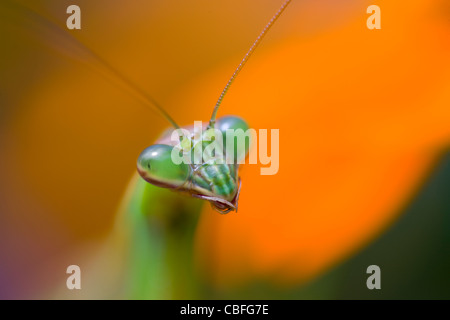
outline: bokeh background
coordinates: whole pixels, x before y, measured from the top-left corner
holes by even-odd
[[[280,170],[276,176],[260,176],[260,165],[244,165],[242,173],[243,184],[238,213],[221,216],[205,205],[196,235],[195,263],[217,298],[393,298],[450,298],[450,152],[450,5],[446,0],[414,0],[406,2],[374,0],[294,0],[262,43],[225,98],[219,113],[241,115],[253,128],[280,129]],[[111,231],[117,208],[134,171],[136,158],[169,124],[100,74],[65,37],[71,34],[151,95],[182,125],[192,124],[194,120],[208,120],[214,103],[238,62],[282,1],[266,0],[237,1],[177,0],[90,1],[42,0],[36,1],[4,0],[0,5],[0,258],[0,298],[44,298],[55,287],[65,286],[65,268],[86,248],[95,248]],[[75,3],[82,8],[82,30],[60,32],[53,24],[65,26],[67,7]],[[382,289],[371,291],[366,288],[366,268],[375,263],[382,270]],[[381,30],[366,29],[366,8],[373,3],[381,6]]]

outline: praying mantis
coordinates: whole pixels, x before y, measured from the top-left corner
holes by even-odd
[[[241,183],[238,176],[239,162],[248,152],[248,145],[236,146],[233,164],[217,164],[213,161],[194,166],[185,164],[175,165],[170,156],[174,147],[169,144],[166,134],[155,144],[144,150],[138,158],[138,171],[141,178],[135,177],[128,188],[129,192],[121,210],[127,215],[135,215],[134,222],[144,220],[140,226],[145,225],[149,213],[155,219],[161,218],[167,221],[181,219],[186,223],[186,213],[176,210],[164,213],[146,209],[151,207],[155,194],[163,193],[167,190],[156,189],[161,187],[189,193],[194,197],[209,201],[216,210],[223,214],[237,209]],[[165,250],[167,254],[173,253],[174,257],[167,257],[171,266],[175,267],[170,278],[178,284],[172,287],[184,288],[181,293],[174,290],[171,297],[186,297],[186,291],[192,293],[198,291],[195,280],[192,275],[192,270],[187,270],[180,266],[190,265],[192,261],[188,261],[193,250],[192,229],[179,230],[176,232],[170,231],[170,224],[166,230],[165,238],[170,239]],[[264,28],[250,48],[228,81],[219,98],[213,110],[211,118],[201,135],[217,127],[224,137],[226,129],[245,130],[249,128],[246,122],[240,118],[233,116],[223,117],[216,121],[216,115],[219,107],[230,86],[267,32],[292,0],[286,0]],[[174,195],[178,201],[170,202],[177,207],[177,202],[182,203],[182,208],[193,208],[187,217],[195,226],[201,207],[201,203]],[[142,280],[136,278],[130,283],[135,286],[130,291],[135,292],[143,291],[143,295],[149,294]],[[135,266],[145,264],[140,257],[134,257]],[[163,114],[175,128],[180,128],[173,119]],[[188,137],[184,137],[190,146],[195,145]],[[148,238],[145,244],[149,245],[153,242]],[[180,255],[188,253],[185,257],[180,259]],[[156,286],[152,291],[157,292]],[[172,195],[166,194],[170,199]],[[179,140],[183,140],[182,134]],[[147,264],[153,264],[149,260]],[[174,247],[170,248],[171,242]],[[163,211],[168,211],[165,207]]]
[[[195,298],[201,296],[205,286],[194,270],[192,258],[195,228],[204,202],[210,202],[213,208],[222,214],[237,211],[241,185],[239,174],[239,162],[249,152],[249,145],[237,146],[231,163],[218,163],[213,160],[198,164],[174,164],[171,155],[175,146],[166,133],[152,145],[142,151],[137,160],[137,172],[132,179],[120,204],[114,228],[100,252],[96,254],[88,270],[94,274],[106,264],[120,266],[106,282],[109,287],[114,287],[113,297],[130,298]],[[103,75],[144,104],[157,112],[170,123],[173,129],[182,129],[168,113],[152,98],[94,52],[64,30],[41,17],[42,26],[60,35],[64,45],[59,44],[58,49],[76,48],[77,58],[99,73]],[[237,116],[229,116],[216,119],[219,107],[231,85],[273,24],[279,18],[291,1],[286,0],[270,20],[253,43],[226,84],[213,109],[210,120],[203,125],[199,138],[180,134],[178,143],[194,148],[210,130],[217,130],[223,133],[224,139],[223,144],[226,145],[225,130],[247,130],[249,126],[246,121]],[[94,276],[87,276],[88,281],[97,281]],[[93,294],[92,298],[99,298]]]

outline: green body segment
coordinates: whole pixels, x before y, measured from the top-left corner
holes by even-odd
[[[122,293],[124,297],[132,299],[196,299],[202,290],[201,283],[194,269],[193,257],[194,245],[194,236],[203,200],[184,196],[166,189],[153,186],[136,175],[130,184],[116,223],[121,230],[128,230],[124,264],[124,286]]]

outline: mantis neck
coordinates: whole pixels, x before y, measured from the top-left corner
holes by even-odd
[[[121,210],[121,218],[124,223],[118,224],[118,228],[126,229],[127,250],[124,252],[127,256],[124,271],[124,294],[127,298],[138,299],[194,299],[199,296],[201,288],[200,282],[195,271],[193,258],[194,244],[194,237],[202,205],[201,200],[184,196],[166,189],[159,188],[149,184],[137,176],[129,187],[129,191]]]

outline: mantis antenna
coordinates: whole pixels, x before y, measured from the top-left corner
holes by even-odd
[[[180,128],[170,115],[150,96],[143,90],[126,77],[97,54],[86,46],[81,41],[71,34],[67,32],[57,23],[26,6],[21,4],[13,3],[6,1],[5,5],[10,5],[5,9],[21,9],[25,11],[25,15],[26,23],[38,22],[38,26],[34,25],[31,27],[43,27],[46,31],[50,31],[59,40],[55,43],[54,41],[47,41],[52,47],[78,60],[80,60],[99,73],[129,93],[142,104],[150,108],[158,113],[164,118],[176,129]]]
[[[252,45],[245,55],[227,83],[220,96],[215,106],[209,123],[209,127],[213,128],[215,124],[216,115],[219,107],[224,97],[232,83],[235,79],[257,47],[266,34],[272,26],[292,0],[286,0],[280,8],[266,25]]]

